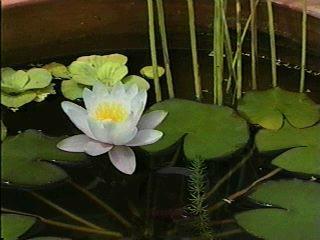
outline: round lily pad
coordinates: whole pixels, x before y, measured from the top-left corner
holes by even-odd
[[[24,215],[12,214],[1,214],[1,239],[6,240],[16,240],[25,233],[36,223],[37,219],[33,217]]]
[[[320,113],[316,104],[303,93],[290,92],[279,88],[274,88],[263,91],[250,91],[246,93],[239,103],[238,108],[239,113],[247,119],[250,123],[262,126],[263,128],[276,130],[281,128],[283,124],[284,118],[288,120],[291,125],[297,128],[303,128],[311,126],[320,120]]]
[[[153,105],[149,110],[163,110],[168,112],[167,118],[156,128],[164,133],[163,137],[155,143],[142,148],[151,153],[156,153],[168,149],[184,137],[183,142],[183,147],[186,157],[191,160],[199,158],[204,160],[211,159],[218,159],[227,157],[245,146],[249,138],[249,131],[246,121],[240,117],[229,107],[198,103],[193,101],[178,99],[171,99]]]
[[[13,137],[7,137],[2,143],[1,160],[1,179],[2,183],[10,184],[18,186],[29,187],[37,187],[61,181],[68,177],[65,171],[57,165],[53,164],[54,162],[65,163],[77,163],[85,161],[87,159],[85,154],[79,153],[71,153],[60,150],[56,147],[57,143],[66,137],[49,137],[36,130],[28,130]]]
[[[265,130],[260,130],[256,136],[256,144],[259,151],[263,153],[274,152],[283,152],[272,161],[272,164],[292,172],[302,173],[314,175],[320,175],[320,124],[316,124],[316,125],[308,128],[300,129],[292,127],[289,123],[285,122],[284,126],[279,131]]]
[[[8,94],[2,91],[1,92],[1,104],[7,107],[12,108],[18,108],[28,103],[33,101],[37,96],[36,92],[30,90],[16,95],[14,95]]]
[[[320,184],[318,183],[299,180],[283,180],[279,181],[270,181],[260,185],[254,193],[249,196],[253,201],[261,203],[267,204],[272,206],[266,208],[251,210],[236,214],[235,219],[240,226],[250,233],[260,238],[268,240],[283,240],[281,239],[300,240],[306,239],[311,240],[318,240],[320,235],[320,227],[319,229],[320,215],[319,199],[320,197]]]
[[[67,67],[64,65],[59,63],[53,62],[48,64],[47,64],[42,67],[43,68],[47,70],[56,78],[68,79],[70,76],[70,74]]]
[[[140,74],[145,77],[149,79],[154,79],[153,68],[153,66],[147,66],[143,67],[140,71]],[[160,77],[164,75],[165,71],[165,69],[163,67],[159,66],[157,67],[158,73],[158,77]]]
[[[150,84],[143,78],[135,75],[130,75],[126,77],[121,81],[125,84],[129,86],[135,84],[137,85],[140,90],[148,90],[150,88]]]
[[[82,98],[83,91],[86,86],[78,83],[72,80],[63,80],[61,84],[61,91],[64,97],[69,98],[67,99],[74,100],[80,98]]]

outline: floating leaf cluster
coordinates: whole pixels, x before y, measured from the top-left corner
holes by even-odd
[[[21,70],[17,71],[11,68],[6,67],[1,69],[1,104],[8,107],[13,109],[17,109],[22,106],[30,102],[35,101],[40,102],[44,100],[49,94],[55,94],[54,85],[55,84],[51,83],[52,79],[50,72],[45,69],[39,68],[33,68],[27,71]]]
[[[148,90],[150,87],[148,82],[144,79],[136,75],[128,75],[128,68],[126,64],[128,60],[126,56],[119,54],[112,54],[108,55],[95,55],[79,57],[67,67],[58,63],[52,63],[44,66],[55,78],[62,79],[61,88],[62,94],[67,98],[71,100],[82,98],[82,93],[84,88],[91,88],[95,83],[100,82],[108,86],[113,86],[120,81],[128,85],[137,84],[139,88]]]

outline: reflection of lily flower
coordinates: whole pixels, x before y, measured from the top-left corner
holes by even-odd
[[[116,84],[113,88],[109,88],[99,82],[94,86],[92,91],[86,88],[83,92],[83,97],[86,109],[71,102],[62,102],[62,108],[76,127],[80,129],[84,134],[72,136],[59,142],[57,147],[62,150],[72,152],[84,152],[92,156],[97,156],[108,152],[110,160],[117,169],[126,174],[131,174],[134,172],[136,165],[135,155],[133,151],[130,147],[147,145],[156,142],[162,137],[163,133],[153,129],[164,120],[167,114],[165,111],[155,111],[147,113],[141,117],[144,110],[147,98],[147,94],[146,90],[139,90],[137,86],[133,85],[128,87],[121,83]]]

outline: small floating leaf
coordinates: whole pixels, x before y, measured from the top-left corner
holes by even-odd
[[[124,65],[127,61],[127,57],[123,55],[117,54],[113,54],[109,55],[101,56],[96,55],[80,57],[69,66],[69,70],[71,75],[72,80],[81,84],[91,86],[97,81],[100,81],[108,85],[112,85],[121,80],[128,74],[128,68]]]
[[[82,98],[82,94],[84,89],[86,86],[78,83],[72,80],[64,80],[63,82],[62,80],[61,89],[63,96],[71,100],[76,100],[74,99]]]
[[[54,88],[55,84],[54,85],[53,83],[48,86],[44,88],[36,90],[34,90],[36,94],[36,98],[33,100],[37,102],[41,102],[43,101],[51,94],[56,94],[56,92]]]
[[[149,79],[154,79],[153,68],[152,66],[147,66],[143,67],[140,71],[140,74],[145,77]],[[158,77],[160,77],[164,75],[165,71],[164,67],[158,66]]]
[[[164,110],[168,112],[168,117],[156,128],[164,133],[164,136],[157,142],[151,145],[145,146],[144,149],[151,153],[159,152],[167,149],[184,137],[184,141],[183,146],[186,157],[192,160],[197,158],[210,159],[227,157],[245,146],[249,138],[249,133],[247,123],[241,118],[229,107],[204,104],[186,100],[178,99],[171,99],[152,105],[151,110]]]
[[[11,95],[1,91],[1,104],[7,107],[12,108],[18,108],[28,103],[33,101],[37,96],[37,94],[33,91],[28,91],[15,95]]]
[[[320,217],[320,208],[319,204],[320,190],[320,183],[309,182],[300,180],[283,180],[279,181],[270,181],[258,186],[257,190],[252,194],[249,197],[253,200],[260,203],[270,204],[275,207],[251,210],[236,214],[235,218],[240,226],[250,233],[260,238],[268,240],[280,240],[284,239],[297,240],[301,240],[306,239],[311,240],[315,240],[319,239],[320,233],[319,223]]]
[[[7,134],[7,129],[2,120],[1,121],[1,141],[2,141],[6,138]]]
[[[238,110],[250,123],[259,125],[265,128],[275,130],[280,129],[283,123],[285,117],[291,125],[298,128],[310,127],[320,120],[320,114],[316,104],[303,93],[290,92],[279,88],[275,88],[264,91],[253,91],[247,92],[243,98],[239,103]]]
[[[116,83],[122,80],[128,73],[128,68],[124,65],[119,63],[113,62],[107,62],[98,69],[97,72],[98,79],[102,82],[110,86],[112,86]]]
[[[284,125],[279,131],[265,130],[266,129],[260,130],[256,136],[256,144],[259,151],[263,153],[272,152],[280,152],[286,150],[286,151],[275,158],[271,163],[277,166],[290,171],[307,174],[320,175],[320,124],[308,128],[300,129],[295,128],[286,122]]]
[[[68,79],[70,76],[70,74],[66,66],[62,64],[54,62],[47,64],[42,67],[43,68],[47,70],[56,78]]]
[[[47,87],[51,82],[52,78],[51,74],[45,69],[38,68],[29,69],[27,73],[29,77],[29,80],[27,84],[23,87],[24,90],[39,89]]]
[[[1,238],[4,240],[16,240],[25,233],[36,223],[37,219],[33,217],[24,215],[12,214],[1,214]]]
[[[28,75],[25,71],[21,70],[15,71],[14,69],[10,68],[1,68],[1,91],[3,91],[7,93],[18,93],[22,91],[23,91],[24,86],[27,84],[29,77],[28,79]]]
[[[14,185],[32,187],[41,186],[60,181],[68,177],[63,169],[52,163],[54,162],[69,163],[76,163],[86,161],[86,156],[81,153],[71,153],[62,151],[57,148],[56,145],[59,141],[66,137],[49,137],[36,130],[28,130],[13,137],[8,138],[3,141],[1,154],[2,154],[1,168],[2,174],[1,178],[2,182],[7,182]]]
[[[102,55],[96,55],[84,56],[77,58],[77,61],[87,62],[91,64],[92,66],[97,67],[98,67],[102,66],[105,62],[109,61],[119,63],[124,65],[127,63],[128,59],[125,55],[114,53],[116,54]]]
[[[128,85],[136,84],[137,85],[139,89],[144,90],[148,90],[150,88],[150,84],[143,78],[135,75],[130,75],[126,77],[121,81],[125,84]]]
[[[93,85],[95,81],[99,81],[98,80],[95,68],[89,64],[85,62],[75,61],[74,63],[73,61],[69,67],[69,70],[71,74],[72,78],[72,80],[78,83],[85,85],[89,85],[89,86]]]

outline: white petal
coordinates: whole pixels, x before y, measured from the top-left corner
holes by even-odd
[[[105,123],[91,119],[89,119],[88,122],[90,130],[93,134],[96,140],[101,141],[99,142],[110,143],[110,144],[112,143],[111,139],[111,135],[110,131],[115,127],[113,123],[112,122],[106,123]]]
[[[87,111],[83,108],[71,102],[64,101],[61,104],[63,110],[67,115],[76,127],[84,133],[89,137],[94,139],[94,137],[89,128],[87,119],[88,119]]]
[[[90,139],[90,138],[83,134],[79,135],[76,135],[65,139],[61,141],[57,144],[57,147],[62,150],[70,152],[84,152],[85,145],[93,139]]]
[[[96,100],[97,99],[95,94],[90,89],[86,88],[83,91],[83,98],[85,105],[86,108],[89,113],[90,111],[95,104]]]
[[[109,156],[112,163],[118,170],[126,174],[130,174],[131,175],[135,170],[136,166],[136,162],[135,155],[132,149],[128,147],[124,146],[116,146],[110,151],[109,152]]]
[[[146,130],[142,130],[138,132],[136,136],[133,140],[126,144],[128,146],[141,146],[151,144],[157,142],[163,135],[163,133],[161,131],[148,129]]]
[[[90,141],[85,145],[84,150],[88,155],[93,156],[97,156],[105,153],[111,150],[113,146],[109,144],[103,143],[96,141]]]
[[[137,127],[130,125],[130,123],[126,124],[120,125],[117,125],[113,128],[110,131],[111,143],[115,145],[125,145],[133,139],[136,135],[138,131]]]
[[[127,99],[131,99],[130,100],[137,95],[138,91],[138,86],[135,84],[131,85],[128,86],[128,87],[125,85],[127,88],[126,92],[127,96]]]
[[[147,94],[145,90],[141,90],[131,101],[131,111],[132,111],[134,115],[133,119],[134,125],[138,125],[137,124],[140,119],[143,112],[144,111],[147,99]]]
[[[94,94],[97,98],[101,98],[102,97],[110,94],[109,90],[110,90],[107,86],[99,81],[97,82],[93,85],[93,89],[92,90]]]
[[[164,119],[167,115],[168,113],[165,111],[161,110],[157,110],[145,114],[142,116],[138,124],[138,129],[153,129],[159,125]]]
[[[112,91],[112,93],[111,93],[113,97],[117,98],[122,97],[126,97],[126,93],[124,84],[122,82],[118,82],[113,86]]]

